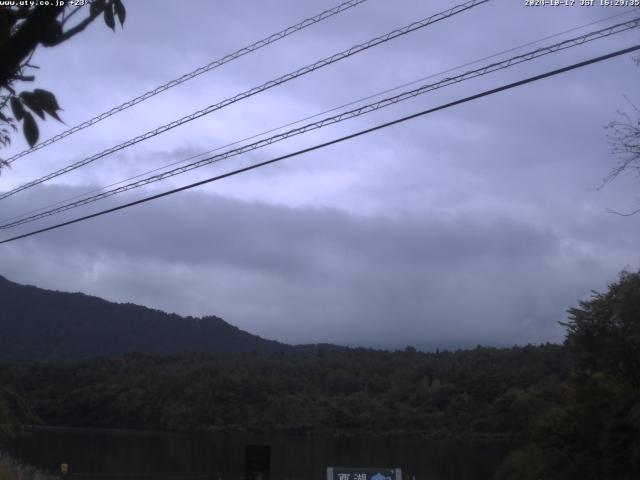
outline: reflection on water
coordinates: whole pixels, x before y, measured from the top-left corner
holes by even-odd
[[[62,462],[68,462],[72,479],[82,473],[101,473],[100,478],[112,478],[111,474],[151,474],[155,477],[168,476],[192,476],[201,475],[211,478],[243,478],[245,446],[249,444],[271,444],[271,480],[290,479],[324,479],[327,466],[360,467],[401,467],[405,478],[420,480],[487,480],[506,454],[515,445],[505,442],[406,439],[407,438],[377,439],[277,436],[242,434],[176,433],[46,428],[34,430],[27,436],[3,446],[4,450],[23,461],[46,470],[55,471]]]

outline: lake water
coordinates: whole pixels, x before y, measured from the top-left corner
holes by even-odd
[[[271,480],[299,479],[320,480],[325,478],[326,466],[355,467],[401,467],[404,479],[429,480],[488,480],[507,453],[514,447],[513,443],[494,441],[424,440],[402,438],[376,439],[278,436],[238,434],[139,432],[135,431],[44,428],[32,431],[29,435],[2,446],[2,449],[24,462],[49,471],[57,471],[62,462],[69,463],[69,480],[91,478],[127,480],[146,478],[180,478],[194,477],[235,480],[244,477],[245,445],[250,444],[266,444],[271,446]]]

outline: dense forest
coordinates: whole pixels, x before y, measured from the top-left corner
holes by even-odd
[[[505,349],[485,348],[453,352],[420,353],[411,348],[395,353],[361,349],[338,351],[317,350],[315,354],[291,355],[243,355],[227,356],[191,355],[165,357],[136,354],[64,364],[0,365],[0,383],[16,387],[34,403],[35,410],[46,423],[55,425],[182,430],[241,430],[279,432],[383,435],[390,434],[448,435],[465,434],[523,435],[528,432],[538,414],[560,402],[566,362],[565,350],[556,344]]]

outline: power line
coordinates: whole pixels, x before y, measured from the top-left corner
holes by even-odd
[[[270,137],[215,156],[211,157],[114,189],[34,215],[12,222],[0,225],[0,229],[6,229],[50,216],[54,214],[84,205],[151,183],[244,153],[309,131],[371,112],[427,92],[479,76],[494,72],[545,55],[634,28],[640,24],[640,19],[635,19],[558,43],[547,47],[543,47],[527,53],[465,73],[456,77],[446,78],[434,84],[424,85],[414,90],[407,92],[331,117]]]
[[[154,200],[180,192],[268,165],[358,137],[385,128],[422,116],[442,110],[520,86],[547,78],[579,68],[639,50],[640,44],[554,70],[511,83],[451,102],[388,122],[335,139],[268,160],[180,187],[118,206],[77,218],[51,226],[23,234],[0,241],[3,244],[56,229],[127,208]]]
[[[170,81],[83,122],[11,157],[6,161],[10,163],[35,151],[52,144],[70,135],[97,123],[117,113],[127,109],[150,98],[200,75],[268,45],[315,24],[360,4],[368,0],[349,0],[336,6],[269,36],[257,41],[230,54],[224,56],[176,79]]]
[[[244,99],[314,71],[391,40],[407,34],[470,9],[485,3],[491,0],[469,0],[467,2],[390,32],[330,56],[275,79],[200,110],[115,146],[37,179],[22,185],[0,195],[0,200],[6,198],[26,189],[47,181],[93,162],[103,157],[165,132],[183,124],[196,119]]]
[[[176,161],[161,166],[86,192],[16,215],[0,220],[1,223],[24,217],[50,208],[103,190],[170,167],[175,166],[212,153],[262,136],[338,110],[360,103],[420,82],[458,70],[467,66],[473,65],[485,60],[491,59],[541,42],[615,18],[635,13],[632,9],[624,12],[604,17],[594,21],[567,29],[490,55],[435,73],[417,79],[349,102],[299,119],[249,136],[198,154]],[[0,225],[0,229],[9,227],[6,225]]]
[[[0,229],[7,229],[28,223],[100,200],[204,166],[224,160],[304,133],[366,114],[415,97],[422,94],[464,81],[491,73],[546,55],[570,48],[634,28],[640,25],[640,19],[634,19],[577,37],[531,51],[500,62],[493,63],[477,69],[468,71],[458,76],[445,78],[436,83],[423,85],[413,90],[404,92],[361,107],[308,124],[238,148],[151,176],[114,189],[105,191],[95,195],[10,222],[0,225]]]

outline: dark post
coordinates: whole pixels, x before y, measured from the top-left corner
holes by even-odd
[[[245,464],[246,472],[246,480],[270,480],[270,445],[246,445],[246,460]]]

